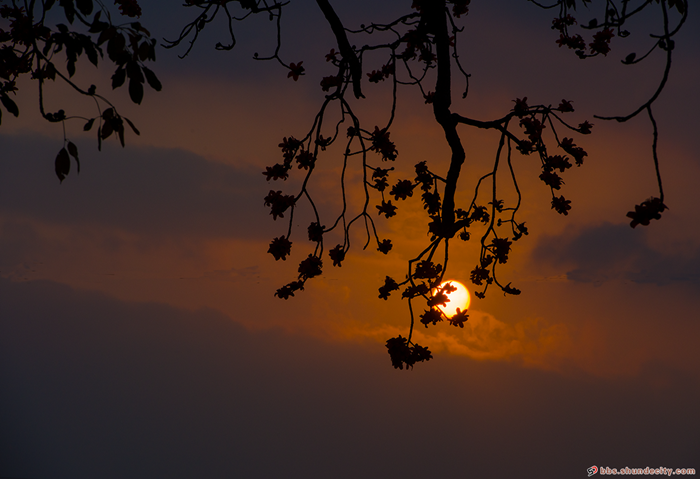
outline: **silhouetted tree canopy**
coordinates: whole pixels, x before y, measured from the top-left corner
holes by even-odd
[[[294,52],[283,52],[282,13],[293,0],[185,0],[192,19],[165,47],[178,49],[183,57],[190,53],[201,32],[223,16],[228,42],[215,44],[217,50],[230,50],[236,46],[237,25],[254,15],[264,15],[275,25],[276,47],[254,60],[277,62],[292,82],[302,79],[310,62],[326,62],[334,73],[314,80],[322,91],[317,113],[306,130],[295,131],[280,140],[281,159],[263,172],[272,187],[264,199],[274,220],[287,222],[286,232],[271,240],[268,251],[276,260],[286,261],[293,247],[305,249],[296,277],[273,294],[284,301],[303,290],[308,279],[321,275],[324,267],[341,267],[351,246],[350,231],[356,226],[366,231],[365,249],[372,245],[383,254],[389,254],[393,246],[391,239],[379,237],[375,222],[392,219],[402,202],[418,196],[425,210],[426,247],[408,262],[406,276],[400,281],[388,276],[378,290],[381,300],[398,291],[409,305],[410,325],[409,335],[389,339],[386,344],[394,368],[404,369],[433,358],[429,350],[411,341],[416,316],[425,327],[444,321],[461,328],[468,319],[466,310],[448,318],[439,307],[446,305],[450,285],[440,287],[448,267],[450,244],[477,240],[481,246],[470,277],[480,299],[494,287],[505,294],[518,295],[520,290],[499,278],[499,267],[507,262],[516,244],[529,230],[520,214],[522,196],[511,160],[515,154],[538,157],[542,168],[538,178],[551,193],[551,210],[565,216],[573,207],[564,190],[564,178],[586,162],[585,136],[594,132],[593,120],[577,117],[573,98],[552,99],[553,104],[537,104],[525,97],[512,99],[512,107],[493,120],[476,120],[460,109],[459,102],[470,94],[468,66],[462,63],[462,18],[469,14],[470,0],[412,0],[389,23],[346,25],[328,0],[315,0],[327,24],[313,27],[330,29],[335,39],[324,58],[296,58]],[[125,124],[138,136],[137,128],[93,85],[77,85],[72,79],[82,54],[96,67],[113,69],[112,90],[126,85],[132,102],[141,104],[146,85],[158,92],[162,84],[149,66],[156,58],[157,41],[138,20],[142,10],[136,0],[114,0],[118,9],[97,0],[2,1],[0,39],[0,99],[6,112],[16,116],[20,113],[13,97],[18,94],[18,78],[26,74],[38,84],[40,114],[46,121],[63,125],[63,144],[55,159],[55,172],[61,182],[69,175],[73,161],[80,171],[78,148],[68,137],[76,126],[96,132],[97,145],[114,134],[125,144]],[[658,133],[653,108],[668,79],[677,34],[687,18],[688,0],[555,0],[548,4],[527,0],[551,13],[549,25],[542,23],[541,28],[552,28],[552,48],[564,48],[583,60],[607,56],[613,48],[625,49],[623,39],[633,34],[649,38],[647,51],[629,53],[621,63],[631,66],[657,54],[666,58],[657,88],[632,111],[595,119],[622,122],[644,114],[653,128],[651,153],[659,190],[627,214],[632,228],[660,218],[665,208],[657,148]],[[393,163],[401,160],[400,148],[391,137],[399,88],[420,93],[442,131],[450,152],[449,167],[443,171],[426,161],[416,163],[414,178],[395,177]],[[464,128],[494,130],[499,134],[490,171],[479,178],[466,178],[474,192],[470,202],[458,204],[455,197],[466,156],[462,138]],[[318,162],[341,162],[341,210],[333,217],[321,217],[309,189]],[[51,113],[44,108],[44,85],[50,81],[65,81],[76,93],[94,99],[94,116],[73,115],[71,98],[64,98],[65,108]],[[370,97],[375,83],[391,83],[393,100],[386,124],[366,123],[356,108]],[[350,214],[346,189],[349,168],[359,170],[364,194],[359,214]],[[650,9],[660,18],[660,31],[632,32],[625,30],[629,20]],[[315,218],[305,231],[312,246],[308,247],[291,225],[296,208],[310,208]],[[508,202],[496,175],[508,177],[516,201]],[[284,181],[292,175],[304,177],[300,189],[288,191]],[[326,235],[336,229],[342,233],[342,243],[326,245]],[[595,18],[583,24],[578,15],[582,7]],[[326,149],[336,143],[343,145],[343,154],[329,154]],[[379,57],[381,68],[367,68],[370,55],[374,64]]]

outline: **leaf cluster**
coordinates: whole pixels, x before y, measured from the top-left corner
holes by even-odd
[[[574,101],[564,99],[557,103],[530,101],[524,96],[502,106],[503,114],[486,122],[458,113],[465,106],[452,100],[468,97],[470,76],[462,62],[462,17],[469,14],[470,0],[413,0],[412,5],[390,22],[346,27],[328,0],[315,0],[336,41],[324,58],[328,73],[311,80],[319,84],[319,108],[307,129],[281,139],[281,159],[262,172],[268,182],[284,182],[295,174],[302,184],[292,192],[272,188],[263,200],[274,220],[287,220],[287,231],[271,241],[267,250],[277,262],[292,256],[295,208],[309,208],[314,218],[305,231],[311,246],[299,263],[297,278],[277,290],[274,295],[285,300],[303,290],[307,281],[323,274],[324,249],[332,231],[343,238],[327,251],[333,267],[341,267],[351,247],[351,230],[360,224],[366,235],[363,250],[372,244],[385,255],[394,248],[391,239],[379,237],[375,222],[397,217],[403,201],[421,201],[425,214],[426,247],[408,262],[404,280],[400,282],[387,275],[378,296],[386,301],[395,290],[408,302],[410,325],[408,336],[388,339],[387,348],[394,368],[401,369],[432,358],[429,350],[411,341],[414,324],[413,301],[425,301],[426,308],[419,319],[426,328],[444,321],[461,329],[469,318],[466,310],[449,317],[442,312],[452,285],[440,286],[448,268],[450,241],[479,239],[480,252],[470,275],[472,284],[484,288],[474,294],[483,299],[489,287],[495,287],[506,295],[519,295],[519,289],[499,281],[499,270],[514,254],[516,243],[530,232],[519,214],[523,199],[512,159],[517,154],[540,165],[538,177],[551,192],[551,209],[565,217],[572,210],[571,201],[562,195],[565,177],[574,166],[581,167],[588,155],[577,136],[592,134],[594,125],[588,120],[573,122]],[[51,28],[43,21],[55,2],[49,0],[26,7],[2,5],[0,12],[4,22],[0,34],[0,99],[5,110],[16,116],[20,113],[11,96],[17,94],[16,79],[28,73],[39,85],[39,108],[44,119],[64,126],[64,144],[54,163],[60,181],[69,173],[72,157],[80,168],[77,147],[65,137],[65,124],[70,119],[83,118],[86,132],[96,124],[98,146],[113,133],[124,146],[124,122],[138,135],[138,129],[92,86],[85,90],[72,81],[82,54],[96,67],[106,54],[116,68],[112,77],[113,90],[127,84],[131,101],[142,104],[145,83],[158,92],[163,86],[146,63],[155,60],[155,41],[138,21],[117,25],[103,4],[89,0],[59,0],[67,23]],[[596,116],[598,120],[625,122],[645,112],[653,128],[652,154],[660,193],[627,212],[632,227],[649,224],[666,210],[657,153],[658,131],[652,108],[668,79],[677,34],[688,16],[688,0],[555,0],[549,6],[530,0],[535,6],[558,11],[550,26],[558,35],[554,44],[570,49],[583,60],[608,56],[630,32],[625,29],[630,19],[651,8],[661,17],[662,31],[650,34],[651,43],[646,54],[628,53],[621,63],[635,65],[659,50],[665,58],[664,72],[655,92],[634,111],[624,116]],[[236,44],[236,24],[256,14],[268,17],[277,43],[267,55],[254,54],[254,60],[278,62],[290,81],[303,82],[308,77],[303,58],[288,62],[282,53],[281,15],[291,0],[186,0],[185,7],[196,13],[174,41],[166,41],[167,49],[188,43],[184,56],[190,53],[201,32],[222,16],[230,41],[216,44],[216,50],[231,50]],[[403,158],[390,134],[397,114],[398,89],[419,96],[442,131],[450,153],[447,169],[426,159],[416,163],[414,178],[395,178],[393,164]],[[461,136],[465,128],[491,130],[499,133],[492,160],[477,160],[484,174],[470,179],[471,200],[458,204],[458,192],[465,189],[462,168],[468,157]],[[59,80],[94,100],[97,114],[91,118],[44,111],[44,83]],[[322,219],[309,188],[319,163],[336,162],[340,166],[339,195],[343,207],[331,217]],[[371,99],[380,83],[391,85],[391,105],[384,120],[361,118],[357,103]],[[348,178],[360,178],[364,195],[359,204],[350,206],[347,193]],[[136,0],[115,0],[122,15],[137,17],[142,13]],[[589,10],[599,6],[598,16],[583,25],[577,20],[581,4]],[[55,60],[60,57],[66,59],[65,73]],[[507,183],[496,180],[505,174]]]
[[[139,105],[143,100],[145,83],[158,92],[163,88],[156,74],[145,64],[156,60],[156,40],[150,37],[150,32],[137,21],[120,24],[115,23],[109,10],[102,3],[91,0],[48,0],[43,2],[32,2],[24,7],[4,5],[0,6],[0,17],[4,20],[0,33],[0,99],[6,110],[15,116],[19,116],[19,109],[11,96],[19,93],[17,85],[20,76],[29,74],[30,78],[38,83],[39,95],[39,110],[45,121],[62,124],[64,134],[63,145],[55,161],[56,173],[61,183],[70,171],[69,155],[78,160],[71,150],[78,148],[66,138],[66,123],[77,118],[85,121],[83,130],[89,131],[97,120],[97,145],[100,150],[102,140],[115,133],[124,147],[124,120],[135,133],[140,134],[131,121],[120,116],[115,105],[97,91],[97,86],[82,87],[73,80],[83,55],[95,67],[100,67],[105,56],[116,68],[112,78],[112,90],[127,83],[131,100]],[[44,110],[47,82],[64,81],[76,94],[90,97],[94,102],[96,113],[92,118],[68,113],[71,99],[62,99],[68,105],[54,112]],[[141,15],[141,9],[136,0],[115,0],[122,15],[136,17]],[[68,23],[47,24],[50,10],[60,10]],[[5,21],[10,25],[8,30],[4,29]],[[60,66],[65,60],[65,67]]]

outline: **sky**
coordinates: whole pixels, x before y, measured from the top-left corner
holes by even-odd
[[[94,133],[82,133],[82,122],[67,123],[67,135],[79,148],[82,168],[59,183],[52,162],[63,144],[62,128],[39,120],[35,84],[20,83],[18,118],[3,114],[0,140],[0,478],[285,477],[586,477],[589,466],[698,468],[700,384],[700,267],[699,158],[695,144],[700,96],[700,22],[694,9],[678,37],[670,80],[654,107],[667,211],[648,227],[630,228],[626,212],[657,191],[651,151],[651,126],[643,117],[621,125],[592,117],[627,113],[649,97],[659,80],[664,63],[656,56],[632,68],[619,63],[630,51],[642,52],[657,25],[650,16],[630,25],[631,38],[614,38],[609,56],[582,61],[556,45],[551,14],[521,0],[473,1],[464,24],[461,61],[470,75],[470,96],[453,102],[453,111],[481,120],[501,117],[524,95],[533,104],[557,104],[563,98],[573,101],[572,122],[592,121],[593,134],[574,138],[589,153],[583,166],[566,172],[563,193],[573,204],[568,217],[554,213],[535,157],[514,156],[529,234],[517,243],[499,278],[523,290],[516,298],[490,290],[485,300],[473,298],[464,330],[444,324],[414,330],[414,339],[432,350],[435,358],[408,371],[393,369],[384,345],[389,337],[408,334],[409,310],[396,294],[385,301],[376,297],[386,275],[402,278],[408,261],[427,245],[427,218],[417,196],[402,203],[395,218],[376,220],[380,237],[391,238],[395,248],[386,257],[371,246],[363,252],[360,228],[340,269],[325,256],[323,276],[309,280],[306,290],[285,301],[273,296],[276,289],[295,279],[297,264],[313,249],[305,240],[309,211],[295,213],[292,256],[279,262],[266,252],[271,239],[286,233],[286,223],[272,220],[262,198],[273,188],[292,193],[299,179],[271,185],[260,172],[282,159],[278,144],[284,137],[305,135],[324,96],[317,82],[334,71],[322,58],[335,44],[314,1],[292,1],[283,18],[281,55],[288,62],[304,61],[307,73],[295,83],[278,64],[251,60],[274,49],[274,26],[263,18],[237,26],[237,47],[229,52],[214,51],[214,43],[226,40],[223,23],[204,31],[188,58],[178,59],[183,50],[159,48],[153,68],[163,84],[162,92],[147,90],[141,106],[132,105],[125,90],[110,91],[110,71],[80,64],[77,80],[96,84],[141,131],[140,137],[127,131],[125,149],[111,137],[98,153]],[[449,152],[429,107],[415,88],[402,87],[391,137],[399,152],[392,178],[413,178],[413,165],[423,160],[446,170]],[[464,204],[494,158],[499,135],[465,127],[459,130],[468,153],[456,199]],[[311,188],[321,212],[331,217],[342,206],[338,194],[342,155],[330,148]],[[174,38],[193,12],[158,1],[142,2],[144,24],[156,38]],[[384,21],[409,10],[409,2],[387,1],[379,5],[334,2],[347,27]],[[353,101],[367,125],[387,123],[391,89],[364,81],[365,100]],[[452,245],[448,277],[467,284],[479,252],[476,241]],[[47,95],[47,103],[91,111],[57,84]],[[381,66],[381,58],[369,56],[366,68]],[[595,14],[579,7],[582,22]]]

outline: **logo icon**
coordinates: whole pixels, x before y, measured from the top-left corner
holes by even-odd
[[[589,478],[598,472],[598,467],[596,466],[592,466],[587,469],[588,475]]]

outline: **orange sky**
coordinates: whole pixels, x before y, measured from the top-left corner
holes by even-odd
[[[13,389],[0,408],[19,411],[1,417],[22,440],[0,433],[0,444],[12,444],[12,468],[0,469],[0,476],[41,477],[52,465],[33,465],[30,450],[49,451],[65,421],[76,420],[75,447],[56,446],[56,451],[78,450],[111,460],[110,447],[123,451],[130,468],[114,469],[123,475],[140,467],[147,478],[177,470],[202,476],[244,471],[240,477],[265,477],[283,470],[249,465],[269,446],[291,461],[292,477],[309,467],[314,478],[359,458],[346,477],[391,475],[390,463],[417,461],[410,474],[438,477],[473,466],[477,477],[489,477],[489,462],[507,456],[512,464],[497,470],[508,474],[552,460],[541,451],[552,447],[562,457],[544,477],[571,477],[602,461],[672,461],[664,466],[691,467],[697,451],[699,356],[700,217],[697,210],[700,164],[694,142],[700,104],[697,20],[693,14],[680,38],[671,78],[656,108],[667,213],[647,228],[630,229],[626,211],[656,192],[648,122],[641,118],[622,126],[593,119],[591,114],[622,114],[653,91],[659,66],[628,75],[617,63],[629,50],[622,45],[607,58],[583,62],[557,49],[546,12],[528,12],[539,27],[523,26],[517,9],[509,13],[475,2],[467,22],[465,58],[472,75],[469,99],[454,102],[453,110],[482,120],[505,115],[516,97],[526,96],[534,103],[556,104],[564,97],[574,101],[573,122],[593,121],[593,135],[575,138],[588,152],[585,165],[566,172],[563,194],[573,202],[567,218],[551,211],[548,188],[539,181],[537,158],[513,154],[524,202],[520,215],[531,233],[517,243],[499,277],[524,291],[515,298],[492,290],[485,300],[473,299],[465,329],[442,324],[426,329],[418,322],[413,338],[436,356],[410,373],[392,369],[383,344],[389,337],[408,334],[408,308],[395,293],[387,302],[376,297],[386,275],[403,278],[408,260],[428,244],[425,212],[417,196],[401,204],[396,218],[376,220],[381,238],[391,238],[395,249],[386,257],[372,245],[362,252],[363,228],[352,234],[353,248],[339,269],[325,255],[323,276],[309,280],[305,291],[286,301],[273,297],[274,290],[295,279],[297,265],[313,248],[305,241],[309,212],[296,212],[293,255],[284,263],[265,253],[271,239],[286,232],[286,221],[272,221],[262,199],[272,188],[291,193],[298,181],[268,184],[260,171],[282,158],[277,144],[285,136],[303,136],[323,96],[316,83],[330,68],[313,58],[328,34],[290,27],[290,62],[303,58],[308,74],[294,83],[282,69],[244,59],[254,47],[244,41],[230,66],[225,54],[198,45],[192,58],[177,62],[173,51],[161,52],[163,92],[148,91],[141,107],[131,105],[124,90],[112,93],[143,134],[138,138],[128,132],[126,149],[109,140],[98,154],[93,137],[73,128],[68,135],[80,148],[82,169],[59,185],[51,164],[62,142],[60,130],[39,121],[28,85],[22,85],[19,119],[4,115],[0,137],[2,175],[0,179],[0,329],[0,375]],[[423,160],[445,167],[448,151],[428,107],[413,89],[404,89],[391,135],[400,153],[392,179],[413,178],[413,164]],[[476,178],[489,169],[498,136],[462,128],[467,157],[456,200],[467,202]],[[329,148],[312,189],[323,212],[338,212],[339,154]],[[478,243],[453,241],[448,276],[466,284],[478,257]],[[361,111],[368,126],[387,120],[387,90],[367,84]],[[412,431],[393,414],[408,418],[423,439],[407,448],[425,448],[428,459],[416,459],[391,444]],[[132,435],[163,441],[150,462],[138,456],[150,446],[124,446]],[[305,459],[296,435],[328,458],[318,463]],[[104,476],[104,463],[96,460],[74,477]],[[102,424],[107,428],[99,447],[83,441]],[[70,453],[56,478],[74,475],[76,460]],[[176,416],[188,433],[181,439],[167,438]],[[591,431],[592,425],[621,427],[603,440]],[[324,444],[318,437],[341,438],[344,454]],[[93,399],[96,411],[84,413],[79,408],[81,397]],[[48,402],[23,400],[57,394],[56,415]],[[131,418],[123,429],[103,409]],[[226,466],[229,453],[245,464],[242,470]],[[250,418],[228,409],[226,401],[248,409]],[[168,458],[173,451],[191,451],[191,459]],[[51,381],[52,375],[65,383],[65,391]],[[93,78],[108,81],[109,73],[99,72]],[[534,439],[529,435],[540,426],[544,434]]]

